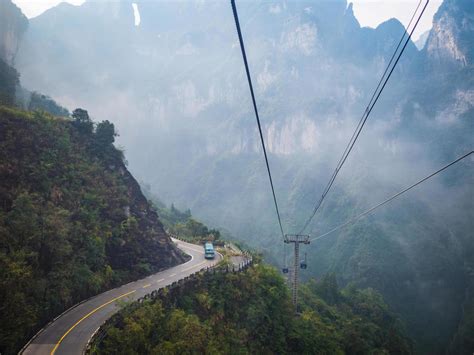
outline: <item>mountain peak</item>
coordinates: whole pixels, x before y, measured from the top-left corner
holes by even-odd
[[[432,30],[427,41],[426,48],[428,57],[434,65],[454,65],[464,67],[472,65],[474,61],[474,46],[472,40],[474,37],[474,8],[471,0],[445,0],[438,10],[434,17]]]

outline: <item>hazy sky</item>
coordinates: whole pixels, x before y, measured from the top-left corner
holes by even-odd
[[[362,26],[375,27],[382,22],[394,17],[398,19],[406,26],[418,4],[418,0],[352,0],[355,15]],[[414,38],[417,39],[420,35],[428,30],[432,28],[432,20],[434,15],[441,4],[443,0],[431,0],[426,9],[414,34]]]
[[[413,11],[418,4],[418,0],[351,0],[354,4],[354,10],[355,14],[362,26],[376,27],[380,23],[393,17],[397,18],[405,25],[408,23]],[[61,0],[13,0],[13,2],[19,6],[28,18],[34,17],[40,14],[46,10],[62,2]],[[417,39],[419,35],[431,28],[432,19],[442,0],[431,0],[423,17],[418,26],[417,30],[414,35],[414,38]],[[82,4],[85,0],[68,0],[67,2],[76,5]],[[111,0],[103,0],[106,1],[113,1]]]
[[[62,2],[67,2],[75,5],[79,5],[85,2],[84,0],[70,0],[66,1],[56,0],[12,0],[17,6],[21,8],[22,12],[29,18],[37,16],[46,10]]]

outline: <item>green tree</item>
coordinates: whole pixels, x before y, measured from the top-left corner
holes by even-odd
[[[114,143],[117,133],[115,132],[115,128],[113,123],[112,123],[107,120],[106,120],[97,124],[96,131],[96,141],[100,147],[107,147]]]
[[[212,229],[210,230],[209,230],[208,234],[213,237],[213,241],[214,239],[215,241],[220,239],[221,235],[220,231],[216,229]]]
[[[333,272],[324,276],[320,282],[310,282],[314,292],[322,298],[326,302],[331,305],[339,303],[341,299],[340,291],[338,287],[336,276]]]
[[[79,132],[86,134],[92,134],[93,130],[93,123],[89,116],[88,111],[85,110],[80,108],[78,108],[73,111],[72,116],[74,120],[73,122],[73,126],[76,127]]]
[[[208,232],[208,228],[203,224],[199,222],[192,218],[190,218],[186,223],[186,227],[192,237],[195,238],[199,236],[206,236]]]
[[[35,110],[40,110],[45,111],[55,116],[65,117],[69,117],[70,114],[68,110],[60,106],[51,98],[45,95],[41,94],[37,92],[32,92],[30,98],[28,105],[28,110],[34,111]]]

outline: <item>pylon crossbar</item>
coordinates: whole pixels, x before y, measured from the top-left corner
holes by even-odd
[[[284,242],[287,243],[297,243],[310,244],[309,235],[290,234],[287,234],[286,233]]]

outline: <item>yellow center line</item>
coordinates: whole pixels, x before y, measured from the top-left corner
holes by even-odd
[[[65,333],[64,334],[59,340],[51,352],[50,355],[54,355],[54,354],[61,343],[64,339],[77,325],[90,316],[102,308],[117,300],[133,293],[137,291],[135,290],[128,292],[117,297],[107,302],[96,308],[87,314],[79,320]]]
[[[151,286],[151,284],[147,284],[142,287],[143,288],[147,288]]]
[[[158,283],[163,281],[166,279],[160,279],[156,281]]]
[[[168,276],[170,277],[176,276],[176,273],[172,274]]]
[[[187,268],[182,271],[186,271],[197,267],[207,262],[205,261],[202,262],[198,264]]]

